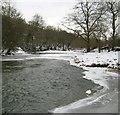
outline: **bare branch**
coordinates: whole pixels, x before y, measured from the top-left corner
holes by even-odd
[[[62,26],[63,26],[69,30],[73,31],[77,36],[78,37],[80,37],[86,41],[88,40],[84,37],[82,36],[84,35],[85,37],[86,34],[80,34],[80,31],[79,31],[75,29],[70,28],[72,27],[65,26],[63,23]]]
[[[81,25],[86,23],[82,22],[79,22],[77,18],[75,16],[74,20],[76,23],[77,24],[84,30],[85,33],[87,31],[85,27],[86,26]]]
[[[105,11],[100,13],[96,19],[95,19],[90,28],[91,29],[92,29],[96,22],[101,18],[104,13],[105,15],[106,9]]]

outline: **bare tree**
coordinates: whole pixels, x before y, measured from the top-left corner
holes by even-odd
[[[46,24],[45,24],[45,21],[43,20],[43,17],[38,14],[35,14],[33,17],[31,21],[29,21],[29,23],[31,26],[32,27],[32,33],[33,33],[33,36],[32,36],[32,46],[34,50],[36,46],[38,46],[40,44],[40,36],[42,36],[43,33],[43,30],[44,30]],[[40,35],[41,34],[41,35]]]
[[[9,0],[5,1],[2,1],[2,15],[8,16],[12,18],[21,18],[22,16],[20,12],[14,7],[12,5],[10,0],[8,1]]]
[[[45,20],[44,22],[43,17],[38,14],[35,14],[33,17],[32,21],[29,22],[30,24],[39,28],[43,29],[45,26]]]
[[[100,54],[101,50],[101,46],[102,44],[101,43],[101,39],[107,39],[107,34],[108,26],[104,23],[106,22],[106,18],[102,18],[99,22],[98,20],[97,23],[96,31],[93,32],[93,37],[95,37],[97,41],[98,45],[98,51]],[[103,20],[105,21],[102,21]]]
[[[106,2],[107,6],[107,10],[111,18],[112,26],[112,50],[114,50],[115,42],[115,38],[116,32],[118,25],[117,23],[118,19],[117,20],[118,16],[119,11],[120,13],[120,8],[118,7],[118,3],[116,2]]]
[[[67,17],[66,20],[65,24],[62,25],[69,29],[75,32],[78,36],[79,37],[85,40],[87,44],[87,52],[90,52],[90,39],[94,32],[97,31],[98,31],[97,24],[98,21],[100,21],[103,15],[104,13],[105,15],[106,10],[103,4],[101,3],[103,2],[91,2],[85,1],[87,2],[79,2],[75,5],[74,10],[74,12]]]

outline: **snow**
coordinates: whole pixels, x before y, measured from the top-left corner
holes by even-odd
[[[109,64],[109,67],[114,67],[112,66],[116,67],[117,63],[120,63],[120,60],[118,60],[118,52],[114,52],[110,51],[112,52],[105,52],[99,53],[95,52],[89,53],[79,53],[76,55],[80,58],[78,59],[82,62],[78,65],[81,66],[82,66],[94,64]]]
[[[112,76],[116,77],[117,76],[118,78],[118,73],[108,71],[108,69],[109,68],[120,68],[119,63],[120,65],[120,61],[118,57],[119,56],[119,52],[114,52],[110,51],[112,52],[104,52],[100,53],[96,52],[90,53],[80,53],[82,52],[77,53],[77,57],[79,57],[80,63],[78,64],[74,63],[74,60],[72,60],[71,59],[70,64],[78,67],[82,67],[84,70],[88,70],[84,72],[85,76],[83,76],[83,78],[91,80],[95,82],[95,83],[107,88],[108,88],[106,79],[107,79],[108,76]],[[87,67],[85,66],[90,65],[94,63],[95,64],[109,64],[109,65],[107,69],[107,66],[106,68],[96,67]]]
[[[51,59],[66,60],[70,62],[70,66],[71,65],[85,69],[83,78],[86,79],[91,80],[96,84],[98,84],[104,88],[99,91],[91,96],[90,94],[92,93],[92,89],[87,90],[86,93],[87,95],[88,93],[88,97],[84,99],[82,99],[68,105],[62,107],[56,108],[53,110],[51,111],[54,113],[64,113],[71,112],[68,110],[71,110],[85,106],[101,100],[101,99],[107,95],[105,93],[108,89],[109,91],[109,80],[111,76],[113,78],[111,79],[118,78],[118,73],[117,73],[109,71],[109,68],[120,68],[120,61],[118,57],[119,57],[119,52],[112,52],[114,51],[108,52],[100,52],[102,53],[95,52],[85,53],[81,50],[73,51],[53,51],[49,50],[51,51],[38,52],[42,54],[36,55],[31,55],[27,57],[21,59],[19,58],[18,60],[36,59]],[[100,65],[104,64],[108,64],[108,67],[87,67],[93,64],[98,64]],[[9,58],[11,59],[1,59],[4,61],[12,60],[16,60],[18,59],[13,59]],[[24,52],[23,52],[19,49],[17,53],[20,54],[24,54]],[[75,63],[75,61],[76,59],[80,61],[80,63]]]
[[[40,54],[35,55],[31,55],[25,58],[26,59],[42,59],[40,58],[53,59],[66,60],[70,61],[70,64],[78,67],[82,67],[89,66],[93,64],[109,64],[109,66],[107,67],[112,68],[118,68],[120,64],[120,61],[118,57],[119,56],[119,52],[104,52],[98,53],[98,52],[82,53],[84,52],[80,50],[74,51],[58,51],[51,50],[47,51],[39,52]],[[28,54],[21,49],[22,48],[17,48],[16,53],[15,51],[15,55],[26,55]],[[74,60],[77,60],[77,62],[79,61],[80,63],[75,63],[76,61]],[[8,58],[6,61],[9,60]]]
[[[53,50],[49,50],[47,51],[39,51],[36,53],[45,54],[67,54],[73,52],[71,51],[61,51]]]
[[[27,55],[28,53],[24,51],[23,50],[23,49],[19,47],[15,47],[17,48],[14,48],[14,50],[10,50],[9,54],[10,53],[9,55],[7,54],[5,53],[7,53],[9,49],[6,49],[0,50],[0,54],[3,56],[7,55],[8,56],[19,55]]]
[[[94,68],[82,67],[86,70],[88,70],[84,72],[85,76],[82,77],[89,80],[92,80],[94,83],[99,84],[99,85],[104,87],[103,89],[99,91],[100,90],[96,91],[98,92],[96,93],[89,97],[89,96],[92,92],[92,89],[87,90],[86,93],[87,95],[88,93],[88,97],[77,101],[70,104],[62,107],[56,108],[51,112],[56,113],[68,113],[72,111],[70,110],[75,110],[80,108],[83,107],[91,105],[94,103],[100,102],[104,104],[103,98],[106,98],[107,96],[108,95],[104,93],[109,89],[109,87],[108,80],[110,76],[114,77],[118,77],[118,75],[119,74],[108,71],[106,68]]]
[[[96,98],[94,96],[83,99],[78,101],[65,106],[58,108],[54,109],[53,113],[69,113],[69,110],[73,109],[72,110],[82,107],[90,105],[95,102],[99,101],[107,94],[104,94]]]
[[[20,48],[21,47],[16,47],[16,51],[14,52],[16,56],[17,55],[25,55],[27,53]]]
[[[120,77],[118,75],[118,73],[108,71],[110,70],[107,68],[115,68],[119,68],[120,60],[118,58],[119,52],[104,52],[100,53],[96,52],[84,53],[80,51],[77,51],[77,52],[71,55],[71,59],[69,59],[71,65],[78,66],[76,67],[81,67],[85,70],[83,78],[90,80],[91,80],[95,83],[101,85],[99,86],[103,86],[103,89],[99,91],[95,94],[94,95],[84,99],[78,100],[78,101],[62,107],[56,108],[51,112],[56,113],[69,113],[70,111],[75,109],[78,108],[89,105],[98,101],[101,101],[102,98],[105,98],[106,95],[108,95],[103,93],[109,90],[109,82],[108,82],[111,76],[112,76],[112,79]],[[85,67],[93,64],[109,64],[109,66],[104,68],[98,67]],[[89,95],[92,93],[92,89],[90,89],[85,92]],[[77,56],[77,60],[80,60],[80,63],[75,63],[75,60]],[[105,102],[100,102],[103,103]]]
[[[78,57],[76,56],[75,55],[74,61],[76,64],[80,63],[80,61]]]
[[[91,94],[92,93],[91,90],[87,90],[86,93],[87,94]]]

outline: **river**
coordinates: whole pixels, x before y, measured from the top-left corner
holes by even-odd
[[[118,113],[118,91],[119,93],[118,86],[119,74],[112,75],[111,73],[107,72],[105,68],[93,68],[92,72],[89,67],[88,70],[84,70],[80,68],[73,66],[72,61],[73,57],[78,54],[71,53],[69,54],[44,54],[36,55],[20,56],[16,56],[4,57],[2,63],[2,106],[3,113],[48,113],[49,111],[55,113]],[[90,89],[93,91],[91,95],[87,95],[85,92]],[[88,75],[88,78],[83,76],[88,74],[87,73],[91,72],[93,76]]]
[[[28,59],[30,60],[3,61],[2,64],[2,109],[3,113],[46,113],[50,110],[54,109],[54,108],[66,105],[86,97],[87,96],[85,92],[90,88],[94,88],[99,86],[95,84],[91,81],[84,79],[83,78],[83,69],[75,67],[70,65],[69,62],[61,60],[43,59],[34,59],[36,60]]]

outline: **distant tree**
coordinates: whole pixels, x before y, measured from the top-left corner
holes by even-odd
[[[45,20],[44,22],[43,17],[38,14],[35,14],[32,19],[33,20],[29,21],[29,26],[30,24],[29,28],[29,32],[27,32],[32,34],[34,39],[32,40],[33,44],[32,42],[34,48],[34,50],[36,46],[39,46],[41,41],[45,41],[42,39],[45,39],[44,31],[43,30],[45,29],[46,25]]]
[[[24,43],[24,36],[26,29],[25,31],[26,24],[24,20],[20,18],[16,19],[14,18],[10,18],[7,16],[2,16],[2,44],[4,48],[7,48],[14,49],[14,47],[22,47]]]
[[[103,39],[107,39],[108,25],[107,27],[106,20],[107,22],[106,18],[101,18],[100,22],[99,20],[98,22],[97,20],[96,31],[93,32],[93,37],[97,39],[96,40],[98,45],[98,51],[100,54],[101,50],[101,44],[102,46],[101,41]],[[103,15],[103,17],[104,17],[104,16]]]
[[[118,25],[119,26],[117,22],[118,22],[118,13],[120,12],[120,8],[118,6],[118,2],[106,2],[107,6],[107,10],[109,14],[111,21],[112,28],[111,26],[112,30],[112,37],[111,35],[112,39],[112,50],[114,50],[115,44],[115,40],[116,36],[115,38],[116,34],[115,36],[117,29]]]
[[[29,24],[39,28],[44,29],[46,24],[45,25],[45,20],[44,22],[43,17],[38,14],[35,14],[33,17],[32,21],[29,21]]]
[[[51,47],[52,46],[56,49],[56,45],[63,46],[63,50],[64,49],[64,45],[68,45],[68,47],[71,43],[71,39],[74,37],[73,34],[70,34],[65,31],[61,30],[60,28],[56,28],[51,26],[47,26],[47,28],[45,22],[43,19],[39,14],[35,14],[33,17],[33,18],[29,23],[29,24],[25,22],[25,20],[20,16],[22,16],[20,12],[14,7],[13,7],[11,2],[9,1],[11,0],[4,0],[6,1],[2,1],[2,8],[1,12],[2,16],[2,41],[3,49],[8,48],[6,49],[12,50],[13,48],[13,51],[15,47],[21,47],[27,50],[28,51],[33,51],[36,47],[37,46],[47,46]]]
[[[91,37],[96,30],[97,26],[97,22],[101,20],[102,15],[106,12],[105,9],[104,5],[102,5],[102,2],[91,2],[85,1],[87,2],[79,2],[75,5],[74,10],[74,12],[68,16],[64,24],[62,25],[64,26],[70,30],[74,31],[77,35],[78,36],[86,41],[87,45],[87,52],[90,52],[90,41]]]
[[[8,16],[12,18],[20,18],[22,16],[20,12],[15,8],[13,7],[10,1],[5,1],[7,2],[3,1],[2,4],[2,15]]]
[[[12,6],[10,2],[3,2],[2,7],[2,44],[4,48],[8,48],[13,49],[15,48],[13,47],[22,46],[24,40],[23,40],[24,38],[25,28],[26,23],[25,20],[24,21],[21,17],[21,15],[19,11],[17,11],[17,9]]]

